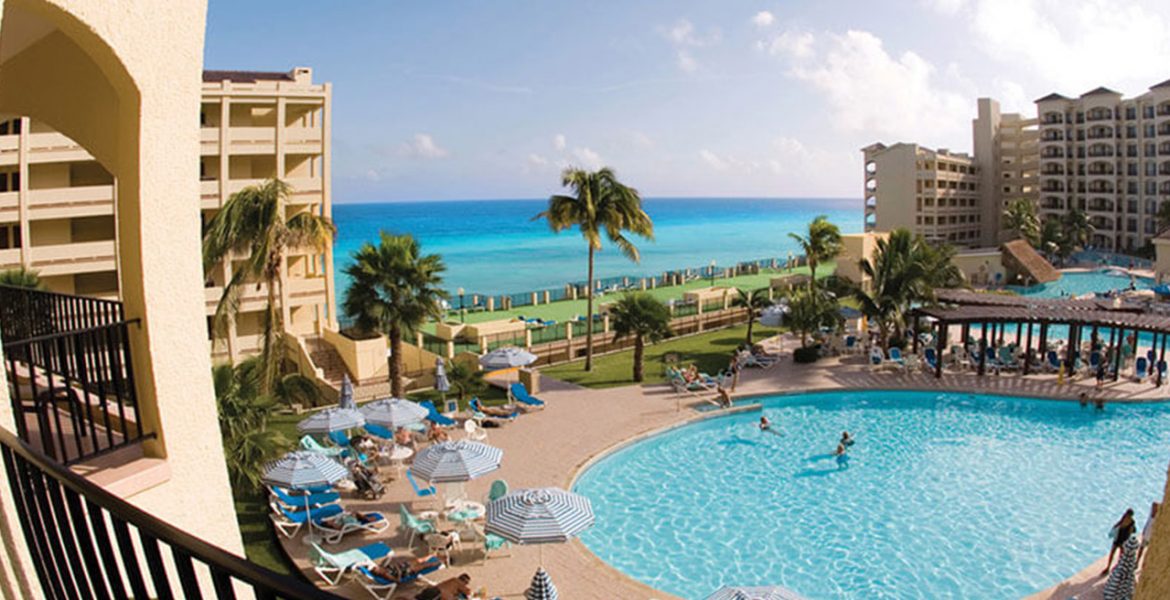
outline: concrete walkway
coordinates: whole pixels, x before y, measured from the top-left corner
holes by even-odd
[[[490,429],[488,443],[504,450],[503,466],[497,473],[466,484],[469,499],[482,500],[493,478],[505,479],[512,489],[556,485],[567,489],[578,470],[594,457],[623,442],[690,419],[704,418],[693,408],[707,404],[703,398],[678,395],[661,385],[589,390],[546,378],[540,396],[547,401],[547,408],[526,415],[500,429]],[[741,404],[746,396],[819,389],[932,389],[1074,399],[1083,391],[1117,402],[1149,401],[1165,396],[1164,389],[1123,380],[1097,393],[1090,379],[1057,385],[1054,375],[985,375],[946,373],[941,380],[928,373],[871,372],[863,356],[855,355],[841,358],[826,359],[812,365],[793,365],[789,358],[768,369],[744,369],[734,394]],[[673,598],[632,580],[598,560],[578,541],[544,547],[543,561],[563,597],[573,599],[632,600]],[[489,597],[522,598],[540,559],[537,547],[512,547],[510,556],[489,559],[485,564],[478,564],[482,555],[475,542],[464,542],[464,552],[455,554],[455,565],[430,577],[438,581],[466,572],[471,576],[473,591],[485,586]],[[413,554],[406,549],[406,537],[396,532],[399,504],[405,502],[414,511],[433,509],[438,502],[416,499],[407,481],[400,479],[387,483],[387,494],[377,502],[346,499],[349,509],[383,511],[394,526],[383,535],[351,536],[330,550],[339,551],[377,540],[389,543],[400,557]],[[307,547],[298,540],[284,541],[284,548],[309,577],[319,581],[308,566]],[[359,598],[368,594],[354,581],[333,590],[347,597]],[[395,598],[413,598],[419,587],[401,589]],[[393,469],[385,466],[381,471],[386,477],[395,474]],[[1034,598],[1065,598],[1051,594]],[[796,345],[791,340],[784,343],[789,349]],[[1037,582],[1037,589],[1052,582]],[[421,555],[417,541],[414,555]]]

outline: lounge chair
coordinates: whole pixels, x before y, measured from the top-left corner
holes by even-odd
[[[432,485],[426,488],[421,488],[414,477],[410,469],[406,469],[406,477],[414,491],[416,495],[420,498],[433,497],[436,493],[436,488]]]
[[[850,354],[856,353],[860,347],[858,343],[857,337],[853,335],[846,335],[845,340],[844,349],[845,353]]]
[[[454,426],[457,424],[455,420],[441,414],[430,400],[419,402],[419,405],[428,411],[428,415],[426,419],[442,427],[449,427]]]
[[[1167,366],[1167,361],[1163,360],[1159,360],[1156,364],[1156,372],[1161,379],[1160,385],[1166,382]]]
[[[875,346],[875,347],[871,349],[869,358],[871,370],[879,370],[887,367],[888,365],[884,353],[880,347]]]
[[[344,431],[335,431],[328,434],[329,439],[341,449],[341,456],[344,458],[356,458],[368,466],[369,462],[368,457],[364,454],[357,452],[353,449],[352,442]]]
[[[335,517],[343,513],[344,509],[338,504],[330,504],[314,509],[297,511],[291,510],[277,502],[271,502],[269,506],[272,510],[269,516],[277,530],[288,539],[294,537],[301,527],[311,519],[315,525],[320,526],[322,521]]]
[[[937,369],[938,363],[938,357],[935,348],[931,347],[926,347],[923,352],[924,366],[927,371],[932,372]]]
[[[998,350],[997,365],[999,369],[1012,371],[1018,370],[1020,366],[1010,347],[1004,346]]]
[[[518,402],[525,407],[530,407],[534,409],[539,409],[544,408],[545,402],[529,394],[524,384],[520,382],[510,384],[509,391],[509,397],[513,400]]]
[[[513,420],[520,415],[519,410],[513,407],[511,414],[505,416],[486,413],[477,397],[473,397],[470,405],[473,411],[483,415],[483,418]]]
[[[300,438],[299,443],[300,448],[335,458],[341,456],[346,449],[337,447],[329,447],[323,445],[310,435],[305,435]]]
[[[364,565],[357,565],[358,580],[367,591],[378,600],[390,600],[398,586],[408,584],[420,580],[434,586],[434,583],[424,576],[445,567],[440,560],[435,566],[428,567],[417,573],[396,581],[388,580],[373,573],[370,566]]]
[[[368,522],[363,522],[354,515],[348,512],[344,512],[333,517],[316,522],[318,528],[323,532],[326,543],[331,544],[338,543],[347,534],[359,531],[371,533],[382,533],[389,527],[389,522],[383,514],[376,512],[363,513],[372,520]]]
[[[1136,382],[1141,383],[1149,374],[1148,372],[1149,364],[1146,357],[1136,358],[1134,376]]]
[[[277,486],[269,486],[270,493],[281,503],[290,509],[295,511],[304,510],[306,507],[315,508],[340,502],[340,494],[334,491],[314,492],[303,494],[293,494],[286,490]]]
[[[501,498],[507,494],[509,489],[507,482],[501,479],[497,479],[492,482],[485,500],[485,505]]]
[[[1055,372],[1059,371],[1061,364],[1059,357],[1056,351],[1050,350],[1046,352],[1045,369],[1050,372]]]
[[[888,351],[888,360],[904,370],[906,366],[906,361],[898,347],[891,347]]]
[[[367,423],[364,428],[369,435],[385,440],[394,440],[394,433],[386,427],[372,423]]]
[[[467,434],[466,439],[473,441],[486,442],[488,435],[485,429],[478,425],[475,420],[469,419],[464,422],[463,428]]]
[[[437,524],[434,520],[418,518],[407,509],[405,504],[400,504],[400,528],[409,531],[408,548],[413,548],[413,542],[416,536],[438,532]]]
[[[329,587],[337,586],[345,575],[359,565],[370,563],[376,563],[392,555],[393,551],[389,546],[382,542],[376,542],[356,548],[336,553],[329,552],[316,543],[312,543],[309,553],[310,559],[313,563],[314,569]]]

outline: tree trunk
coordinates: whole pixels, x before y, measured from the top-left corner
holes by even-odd
[[[587,304],[587,308],[586,355],[584,369],[587,373],[592,370],[593,343],[593,325],[592,321],[593,311],[594,266],[594,248],[590,244],[588,254],[588,279],[586,296]]]
[[[633,357],[634,361],[633,368],[633,377],[635,382],[642,382],[644,379],[644,340],[641,334],[635,335],[635,341]]]
[[[806,256],[806,262],[809,268],[810,272],[810,279],[809,288],[812,289],[816,286],[816,277],[815,277],[817,265],[817,261],[809,256]]]
[[[279,272],[270,272],[266,280],[267,296],[266,317],[264,325],[264,340],[262,350],[262,362],[263,378],[261,391],[265,394],[270,393],[277,379],[283,349],[278,347],[282,331],[282,322],[280,311],[277,307],[277,296],[276,292],[279,279]]]
[[[389,374],[391,390],[391,396],[395,398],[403,398],[403,388],[401,375],[402,371],[402,332],[400,326],[392,326],[389,333],[389,337],[391,352],[391,359],[389,365]]]
[[[753,310],[749,309],[747,329],[746,338],[746,342],[749,347],[752,345],[752,334],[755,317]]]

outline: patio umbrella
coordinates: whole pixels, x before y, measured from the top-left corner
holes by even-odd
[[[1121,554],[1116,565],[1110,573],[1103,590],[1103,600],[1131,600],[1134,594],[1135,586],[1135,575],[1137,567],[1136,555],[1139,545],[1137,535],[1131,535],[1122,546]]]
[[[747,587],[723,586],[705,600],[804,600],[802,597],[787,589],[779,586],[763,586]]]
[[[526,591],[524,596],[526,600],[558,600],[559,597],[556,588],[548,574],[542,567],[538,567],[530,586]]]
[[[427,410],[415,402],[397,398],[387,398],[370,402],[359,409],[360,413],[364,416],[367,422],[383,426],[392,430],[421,422],[429,414]]]
[[[763,309],[758,322],[763,326],[772,327],[777,327],[781,325],[786,308],[780,305],[774,305]]]
[[[411,467],[412,473],[432,483],[448,483],[465,482],[498,469],[503,455],[503,451],[487,444],[465,440],[460,440],[434,444],[418,452]]]
[[[856,319],[861,317],[862,313],[857,309],[848,306],[840,307],[839,312],[840,316],[845,319]]]
[[[294,489],[299,489],[332,484],[349,476],[349,472],[338,462],[319,453],[308,451],[295,451],[265,465],[262,481],[266,484]],[[320,542],[320,537],[315,534],[313,519],[306,519],[308,534],[302,541],[307,544]],[[305,494],[305,510],[310,510],[308,503],[309,494]]]
[[[299,433],[330,433],[365,426],[366,420],[361,411],[356,409],[335,407],[326,409],[318,412],[301,421],[297,426]]]
[[[435,389],[441,393],[445,403],[445,395],[450,389],[450,384],[446,372],[444,360],[441,357],[436,359],[435,368]]]
[[[536,361],[538,357],[530,353],[515,347],[502,347],[490,352],[479,359],[480,364],[486,369],[493,370],[499,370],[512,368],[526,366]]]
[[[594,516],[589,498],[557,488],[518,489],[488,504],[486,514],[487,519],[486,530],[514,543],[525,544],[563,543],[578,535],[593,524]]]
[[[339,407],[345,409],[357,409],[356,403],[354,400],[354,392],[352,383],[347,373],[343,373],[343,377],[340,388],[339,401]]]

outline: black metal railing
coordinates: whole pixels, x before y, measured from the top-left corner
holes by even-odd
[[[0,332],[3,336],[3,355],[18,435],[61,463],[72,464],[136,443],[150,435],[144,431],[141,422],[129,340],[129,327],[137,325],[137,320],[125,320],[123,307],[119,302],[19,288],[0,286]]]
[[[67,600],[78,598],[236,598],[236,588],[250,588],[257,599],[274,598],[336,600],[340,597],[295,579],[271,571],[228,552],[160,520],[81,477],[0,428],[0,453],[29,555],[45,598]]]

